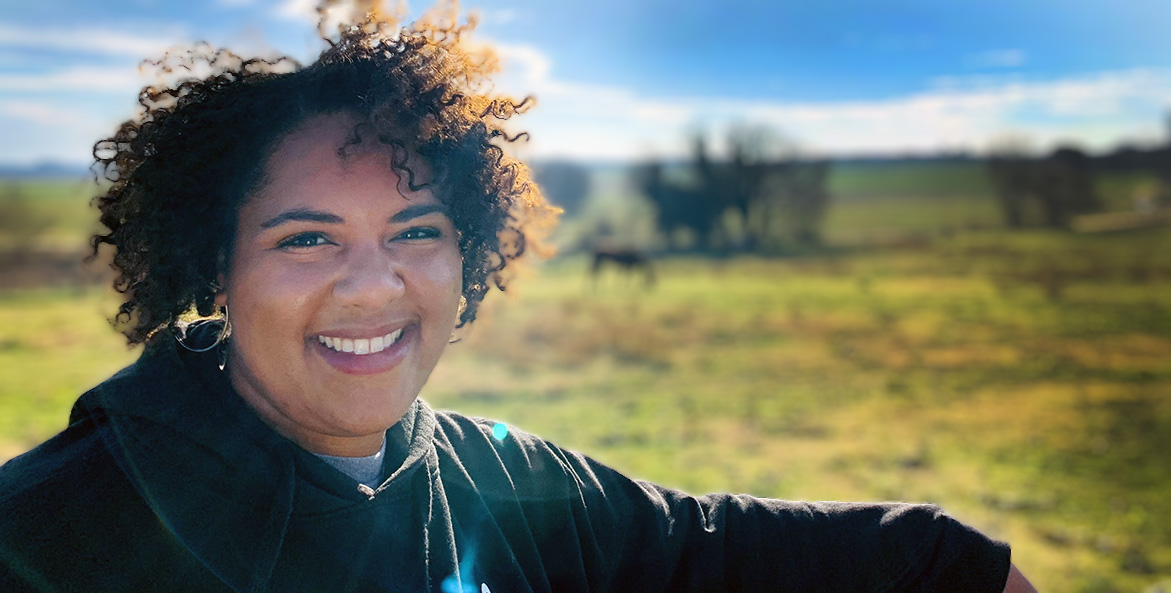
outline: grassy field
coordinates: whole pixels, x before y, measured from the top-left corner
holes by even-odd
[[[490,295],[481,319],[450,348],[423,394],[433,405],[497,419],[587,453],[632,475],[695,492],[732,491],[795,499],[908,500],[937,502],[964,520],[1014,544],[1014,559],[1043,591],[1152,591],[1171,582],[1171,356],[1171,234],[1164,230],[1088,237],[1041,231],[1014,232],[957,228],[896,249],[839,249],[833,255],[785,259],[667,259],[659,262],[659,283],[649,292],[630,278],[605,276],[595,289],[586,284],[584,260],[570,257],[548,261],[517,282],[515,296]],[[0,458],[17,454],[62,428],[74,397],[135,357],[103,321],[114,304],[102,288],[0,292]],[[914,219],[917,196],[893,196],[876,215],[891,220]],[[986,197],[975,196],[957,207],[978,211]]]
[[[97,191],[94,183],[85,179],[69,180],[0,180],[0,205],[4,219],[0,221],[0,249],[8,251],[29,246],[15,244],[15,241],[33,240],[36,244],[31,247],[44,249],[73,250],[84,245],[87,234],[96,227],[95,211],[89,209],[89,201]]]

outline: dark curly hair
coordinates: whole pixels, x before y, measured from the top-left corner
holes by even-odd
[[[503,123],[531,103],[477,92],[495,68],[494,59],[465,50],[460,40],[473,25],[439,25],[425,20],[400,28],[368,16],[363,24],[342,28],[315,62],[305,68],[290,58],[248,59],[202,44],[149,63],[168,75],[186,71],[188,76],[174,84],[145,87],[139,94],[140,113],[94,147],[95,170],[111,184],[95,201],[108,232],[91,237],[92,259],[103,244],[113,246],[114,288],[125,297],[112,321],[133,344],[144,342],[158,331],[175,327],[182,317],[194,311],[203,317],[215,314],[216,277],[225,270],[240,206],[264,181],[264,165],[275,144],[304,121],[318,115],[342,112],[357,116],[364,137],[368,130],[391,150],[393,166],[414,191],[428,186],[451,210],[463,261],[463,295],[467,301],[458,325],[470,323],[490,286],[505,288],[505,268],[537,243],[558,212],[544,201],[526,166],[506,154],[500,143],[514,141],[525,134],[507,135]],[[407,164],[410,153],[424,158],[432,175],[422,184]],[[189,75],[200,68],[211,72],[202,78]]]

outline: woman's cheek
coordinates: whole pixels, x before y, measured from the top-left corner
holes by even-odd
[[[462,294],[463,285],[462,272],[462,260],[456,246],[452,245],[449,249],[443,251],[437,255],[428,267],[431,276],[430,281],[437,291],[446,297],[445,305],[457,307],[459,298]]]
[[[258,293],[260,302],[255,304],[263,311],[264,323],[277,325],[266,328],[269,332],[281,329],[298,331],[312,322],[314,304],[320,304],[328,289],[328,266],[300,262],[292,263],[274,258],[273,260],[257,262],[253,273],[241,279],[251,292]]]

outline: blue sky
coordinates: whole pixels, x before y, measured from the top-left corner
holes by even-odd
[[[534,135],[525,156],[618,160],[683,153],[688,135],[703,129],[718,136],[731,125],[765,125],[811,153],[838,154],[982,150],[1012,141],[1043,149],[1069,141],[1094,150],[1106,150],[1122,142],[1161,142],[1171,97],[1171,2],[1160,0],[1099,1],[1073,0],[936,0],[642,1],[595,0],[584,4],[528,0],[480,2],[462,6],[482,16],[476,39],[495,44],[507,68],[497,87],[517,94],[536,93],[540,104],[518,122]],[[207,0],[203,2],[50,0],[9,3],[0,17],[0,163],[60,162],[85,165],[93,142],[133,113],[137,89],[152,80],[137,70],[138,62],[174,44],[204,40],[248,53],[280,52],[308,61],[324,46],[314,33],[313,0]],[[413,15],[427,7],[415,2]]]

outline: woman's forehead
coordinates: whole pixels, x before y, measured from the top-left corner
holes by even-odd
[[[267,158],[266,172],[270,178],[302,171],[308,163],[323,163],[329,159],[345,162],[350,156],[384,158],[389,166],[391,159],[390,147],[377,142],[362,138],[359,132],[359,119],[344,112],[311,117],[278,140]]]
[[[414,200],[430,201],[436,199],[430,190],[411,191],[399,176],[406,174],[394,167],[391,147],[376,140],[364,138],[358,132],[360,120],[348,114],[332,114],[313,117],[278,141],[265,164],[262,186],[247,200],[247,204],[267,209],[292,201],[301,202],[303,207],[334,194],[342,188],[371,195],[395,194]],[[430,172],[421,158],[414,158],[407,163],[418,186]]]

